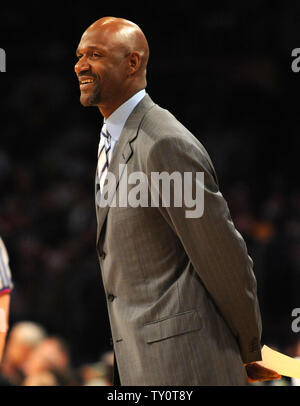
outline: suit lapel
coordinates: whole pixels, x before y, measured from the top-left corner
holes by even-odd
[[[128,118],[123,129],[119,139],[115,146],[108,171],[116,178],[116,186],[113,190],[109,190],[110,202],[113,200],[119,185],[120,180],[125,168],[125,166],[133,154],[133,150],[131,144],[133,140],[137,137],[139,128],[143,118],[147,111],[154,106],[154,104],[150,97],[146,94],[139,104],[135,108]],[[95,197],[97,221],[97,238],[96,242],[98,246],[99,237],[109,210],[110,204],[107,204],[103,207],[99,207],[96,200],[97,187],[95,178]],[[122,171],[119,172],[120,165],[122,165]],[[101,206],[102,197],[101,196],[100,205]]]

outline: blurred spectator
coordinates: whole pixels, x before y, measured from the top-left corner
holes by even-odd
[[[42,372],[38,372],[29,376],[23,380],[23,386],[59,386],[56,378],[54,374],[48,371],[44,371]]]
[[[13,326],[9,334],[5,351],[3,363],[1,366],[1,374],[14,385],[20,385],[24,376],[24,366],[31,354],[39,344],[46,336],[45,329],[38,324],[26,321],[17,323]]]
[[[84,365],[79,368],[79,374],[82,380],[83,386],[111,386],[112,384],[111,369],[108,365],[103,362],[98,362],[96,363]]]
[[[26,377],[25,378],[22,384],[24,386],[76,386],[81,385],[80,379],[73,371],[69,369],[59,370],[52,368],[47,369],[34,372]]]
[[[114,356],[113,351],[108,351],[103,354],[100,358],[99,362],[88,364],[83,365],[80,367],[78,372],[82,380],[82,384],[85,386],[111,386],[113,381],[113,366]]]
[[[35,374],[53,369],[57,371],[64,371],[68,369],[70,365],[70,361],[69,350],[67,345],[63,339],[56,337],[46,337],[39,343],[31,353],[24,364],[24,372],[27,377],[31,376]]]
[[[47,337],[42,340],[31,353],[24,365],[24,372],[25,378],[23,382],[23,386],[44,386],[43,382],[47,382],[47,386],[70,386],[77,385],[80,383],[77,375],[73,369],[71,363],[69,347],[65,340],[59,337],[51,336],[52,337]]]

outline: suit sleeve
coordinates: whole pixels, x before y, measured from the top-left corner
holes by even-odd
[[[253,271],[253,263],[247,252],[244,240],[233,224],[226,201],[219,190],[216,176],[210,158],[200,142],[193,137],[183,136],[165,137],[153,144],[147,158],[147,175],[150,180],[151,172],[166,172],[170,174],[174,172],[179,172],[184,180],[184,173],[192,173],[193,197],[196,197],[196,188],[202,188],[204,199],[204,209],[202,215],[198,217],[186,217],[186,212],[192,209],[186,206],[184,198],[182,198],[182,207],[174,207],[171,199],[169,207],[160,207],[159,209],[179,238],[197,273],[238,342],[243,360],[246,363],[261,359],[260,345],[261,333],[261,319],[256,288],[256,281]],[[204,183],[197,180],[196,172],[204,174]],[[171,183],[171,198],[175,195],[174,183]]]
[[[0,239],[0,295],[11,292],[13,288],[13,286],[11,272],[9,265],[9,259],[6,248],[1,238]]]

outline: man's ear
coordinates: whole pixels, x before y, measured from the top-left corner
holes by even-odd
[[[129,68],[128,70],[129,76],[130,76],[134,74],[139,70],[141,62],[141,55],[136,51],[132,51],[128,56],[128,64]]]

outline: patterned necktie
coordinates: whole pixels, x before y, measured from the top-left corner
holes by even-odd
[[[98,151],[98,167],[97,165],[98,173],[98,182],[100,186],[100,190],[102,194],[102,192],[105,179],[106,178],[111,157],[111,137],[106,128],[106,124],[104,122],[101,132],[101,136]]]

